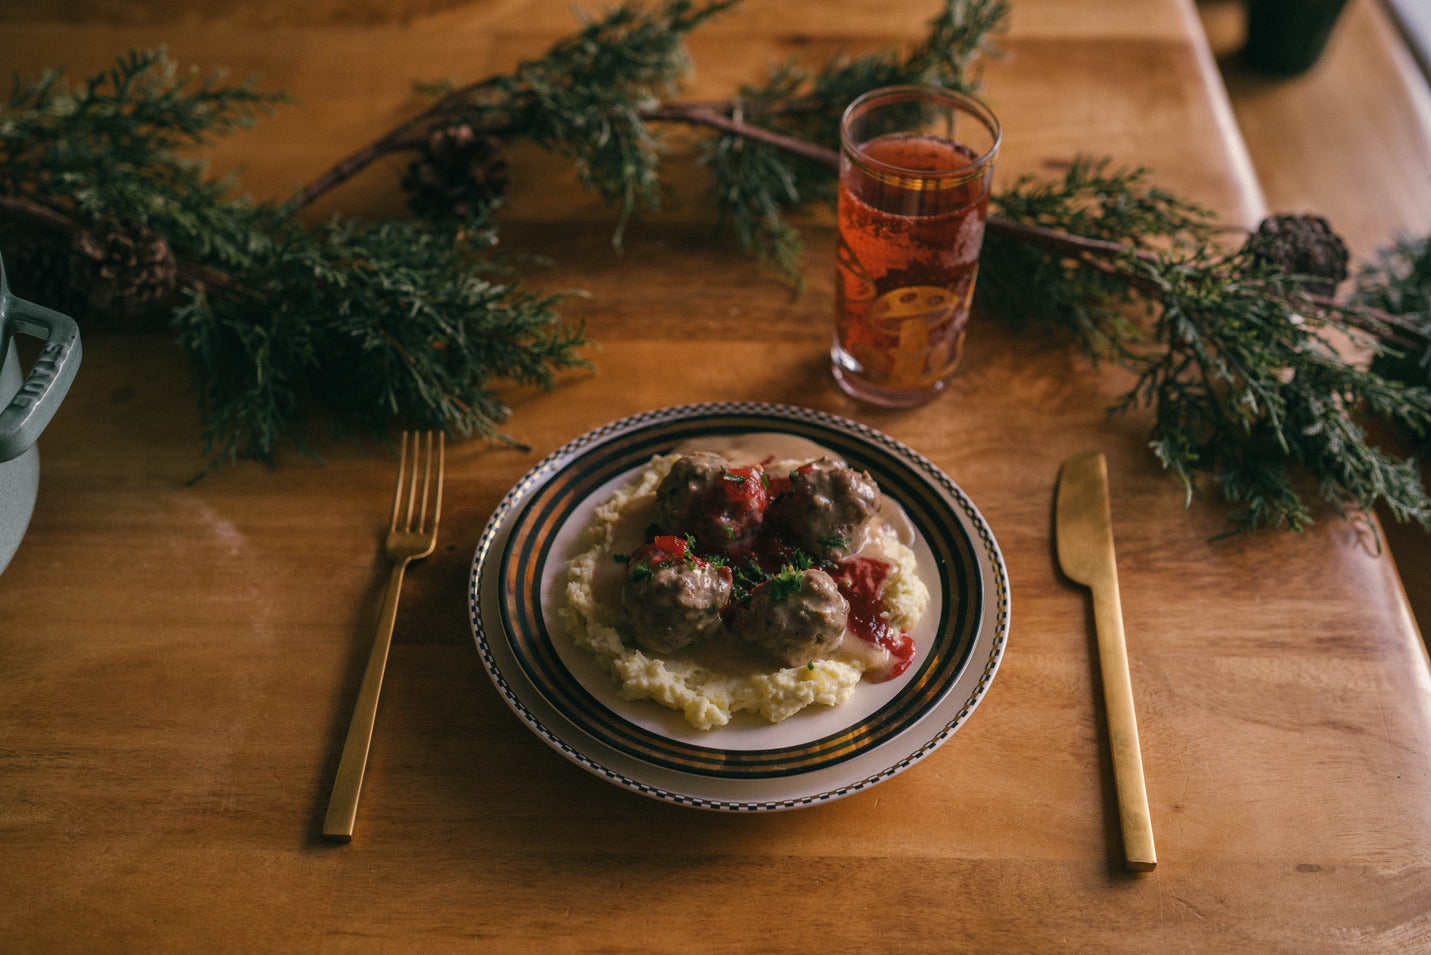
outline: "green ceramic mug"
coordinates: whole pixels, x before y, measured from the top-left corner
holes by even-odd
[[[0,521],[0,572],[7,566],[28,526],[38,492],[39,462],[35,441],[53,417],[76,374],[82,354],[77,324],[68,316],[11,295],[3,262],[0,258],[0,407]],[[27,374],[22,372],[13,337],[19,333],[45,341]]]

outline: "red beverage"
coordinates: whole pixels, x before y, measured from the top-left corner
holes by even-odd
[[[839,182],[835,344],[832,350],[834,372],[842,387],[859,397],[889,406],[921,404],[942,390],[962,352],[987,212],[993,153],[997,147],[997,122],[973,112],[991,143],[972,148],[948,131],[930,132],[926,129],[878,134],[865,141],[846,135]],[[906,107],[922,102],[923,90],[897,90],[891,104]],[[872,114],[882,107],[872,103],[863,115]],[[846,118],[847,128],[863,117]],[[937,96],[952,97],[947,91],[935,91]],[[970,115],[959,116],[967,128]]]

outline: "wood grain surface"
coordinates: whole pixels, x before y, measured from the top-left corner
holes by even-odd
[[[1245,33],[1245,5],[1228,0],[1203,0],[1197,7],[1228,91],[1237,121],[1271,210],[1281,212],[1318,211],[1346,240],[1356,272],[1403,233],[1425,236],[1431,227],[1431,87],[1398,34],[1392,16],[1379,0],[1353,0],[1346,6],[1319,61],[1305,73],[1291,78],[1272,78],[1251,68],[1240,55]],[[1384,517],[1384,528],[1424,638],[1431,623],[1431,538],[1417,525],[1404,525]],[[1386,444],[1409,454],[1400,435],[1383,434]]]
[[[396,457],[377,445],[319,441],[324,463],[286,454],[275,469],[245,464],[188,484],[201,462],[196,402],[181,355],[162,337],[90,332],[77,385],[41,441],[43,480],[32,528],[0,586],[0,946],[12,951],[377,950],[691,951],[1414,950],[1431,946],[1431,673],[1393,563],[1364,524],[1327,515],[1306,534],[1225,538],[1219,510],[1184,498],[1146,451],[1146,418],[1108,418],[1103,410],[1127,383],[1053,345],[976,318],[960,373],[945,398],[915,412],[875,411],[844,399],[827,376],[834,243],[827,219],[807,223],[806,291],[796,297],[730,248],[695,200],[631,228],[623,255],[610,250],[611,214],[536,157],[515,171],[509,243],[553,258],[541,281],[592,292],[566,310],[589,325],[597,372],[568,374],[551,392],[511,389],[511,433],[531,450],[453,443],[438,552],[408,573],[354,842],[325,845],[318,832],[387,574],[379,549]],[[741,816],[684,809],[628,793],[566,762],[515,719],[480,668],[466,612],[468,573],[481,528],[505,492],[546,453],[585,431],[632,412],[690,401],[743,399],[803,404],[855,418],[905,441],[947,471],[987,517],[1009,562],[1013,624],[1006,658],[984,702],[955,737],[922,763],[867,792],[806,810]],[[444,4],[66,4],[66,22],[26,1],[0,10],[0,63],[20,71],[62,64],[83,75],[130,47],[166,43],[176,59],[258,73],[302,102],[226,145],[218,159],[259,196],[283,195],[415,108],[414,81],[503,70],[571,29],[570,7],[559,0],[477,0]],[[1267,205],[1189,0],[1017,0],[1005,57],[989,65],[986,93],[1008,130],[998,178],[1048,171],[1082,151],[1143,164],[1236,224],[1253,225]],[[1093,448],[1107,454],[1125,623],[1160,867],[1145,876],[1123,872],[1088,595],[1059,575],[1050,536],[1054,483],[1063,458]],[[923,3],[754,0],[695,39],[694,95],[714,95],[788,57],[911,42],[933,10]],[[374,169],[330,198],[335,209],[397,209],[394,166]]]

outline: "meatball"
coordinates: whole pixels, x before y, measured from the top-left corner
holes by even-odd
[[[731,571],[690,554],[684,539],[662,536],[640,548],[629,559],[622,591],[622,608],[632,637],[645,649],[662,654],[683,649],[722,627],[721,611],[730,597],[732,582]]]
[[[719,454],[696,452],[679,458],[657,488],[657,525],[667,533],[692,534],[704,552],[725,552],[754,536],[760,530],[769,500],[768,486],[760,466],[734,466]]]
[[[674,532],[688,529],[695,521],[711,491],[715,487],[728,463],[721,455],[705,452],[698,452],[677,458],[657,489],[658,522],[663,529]]]
[[[855,470],[828,457],[823,457],[790,472],[790,491],[781,497],[778,510],[779,521],[790,542],[818,559],[840,559],[856,548],[864,526],[880,509],[881,495],[878,485],[869,474]]]
[[[798,571],[788,567],[779,574],[758,586],[736,615],[735,626],[743,641],[764,651],[785,666],[798,666],[834,652],[841,644],[849,613],[849,605],[828,573],[816,567]]]

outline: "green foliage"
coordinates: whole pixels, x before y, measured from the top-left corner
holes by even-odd
[[[479,213],[454,223],[441,207],[447,186],[483,174],[462,157],[438,170],[432,219],[366,223],[340,217],[313,227],[298,218],[305,205],[384,155],[410,150],[438,163],[432,137],[457,128],[468,143],[531,142],[571,161],[582,183],[614,207],[616,244],[634,217],[661,204],[664,166],[675,154],[671,125],[709,129],[694,152],[709,174],[712,206],[748,251],[798,284],[802,243],[791,213],[833,196],[839,119],[847,102],[872,87],[928,82],[971,91],[1010,14],[1007,0],[945,0],[913,47],[780,66],[722,103],[687,103],[674,99],[691,64],[684,38],[739,0],[669,0],[618,6],[512,72],[463,86],[431,87],[431,106],[333,168],[285,203],[255,204],[229,197],[235,183],[208,179],[198,155],[204,146],[285,102],[285,97],[179,70],[161,52],[129,54],[111,69],[74,88],[56,71],[17,85],[0,114],[0,246],[26,254],[57,291],[67,288],[68,239],[103,221],[143,229],[144,243],[114,244],[148,253],[157,235],[175,255],[180,287],[168,316],[169,327],[193,363],[210,466],[240,458],[271,460],[284,440],[300,445],[309,410],[322,408],[339,429],[383,430],[399,423],[505,440],[502,383],[550,384],[556,372],[582,364],[583,332],[557,317],[561,296],[524,291],[493,253],[501,207],[490,178]],[[1396,421],[1423,439],[1431,427],[1427,366],[1431,364],[1431,242],[1403,241],[1366,274],[1353,305],[1340,306],[1311,294],[1303,277],[1283,274],[1248,247],[1221,249],[1224,232],[1207,210],[1153,185],[1149,171],[1078,159],[1058,178],[1021,180],[993,198],[978,287],[980,307],[1021,326],[1063,336],[1095,361],[1126,367],[1137,382],[1110,410],[1152,409],[1152,452],[1192,495],[1212,484],[1228,502],[1236,528],[1305,527],[1313,516],[1306,495],[1317,494],[1341,510],[1382,505],[1401,519],[1431,520],[1416,466],[1376,449],[1360,426],[1366,415]],[[1332,342],[1350,337],[1376,355],[1370,369],[1346,357]],[[55,234],[50,244],[32,241],[35,223]]]
[[[441,96],[422,124],[462,123],[485,133],[526,140],[572,160],[582,184],[618,209],[614,244],[618,245],[632,216],[659,208],[662,197],[662,167],[673,145],[657,126],[664,122],[693,122],[697,110],[667,109],[691,63],[683,42],[685,34],[737,5],[739,0],[672,0],[649,9],[624,5],[506,75],[461,88],[428,87]],[[829,166],[784,149],[793,140],[833,147],[838,143],[838,120],[845,105],[858,94],[881,85],[929,82],[968,90],[977,85],[980,58],[991,50],[992,37],[1005,27],[1009,9],[1006,0],[946,0],[923,41],[906,54],[889,49],[853,58],[841,55],[815,69],[792,61],[773,70],[763,85],[743,86],[733,100],[710,110],[742,127],[705,138],[698,148],[710,178],[709,198],[744,248],[796,285],[803,246],[799,230],[787,220],[791,211],[834,194]],[[776,134],[784,143],[750,140],[748,125]]]
[[[1431,427],[1431,392],[1387,377],[1343,355],[1336,342],[1352,342],[1386,355],[1385,327],[1355,310],[1307,294],[1305,277],[1286,274],[1260,260],[1253,243],[1228,253],[1216,246],[1217,225],[1207,212],[1151,185],[1146,169],[1110,170],[1107,162],[1074,162],[1061,182],[1021,181],[993,202],[1007,219],[1089,239],[1121,242],[1121,254],[1079,242],[1051,249],[995,231],[988,237],[981,262],[980,295],[986,306],[1069,338],[1094,359],[1112,362],[1137,374],[1137,382],[1110,410],[1151,407],[1154,419],[1149,447],[1192,497],[1209,478],[1227,503],[1234,528],[1285,527],[1301,531],[1314,519],[1306,494],[1318,495],[1339,511],[1384,505],[1396,519],[1431,523],[1431,510],[1414,461],[1400,460],[1372,444],[1360,422],[1366,415],[1402,422],[1422,435]]]
[[[522,63],[512,74],[494,78],[469,105],[454,112],[454,117],[483,127],[493,125],[495,119],[537,145],[573,160],[581,183],[621,209],[614,242],[619,246],[625,224],[634,213],[659,207],[661,146],[645,115],[663,99],[674,94],[691,65],[683,37],[701,24],[736,5],[740,0],[672,1],[650,10],[624,4],[555,46],[539,59]]]
[[[289,423],[313,403],[332,411],[339,426],[383,431],[392,422],[494,438],[508,411],[492,388],[495,381],[550,385],[556,370],[579,364],[574,352],[584,343],[580,330],[555,321],[556,296],[539,296],[484,276],[472,259],[474,232],[450,233],[414,220],[364,224],[338,219],[313,230],[286,227],[265,236],[238,271],[249,278],[237,293],[215,294],[193,288],[174,315],[173,328],[182,347],[190,355],[204,413],[206,451],[217,459],[271,459],[279,436],[293,437]]]
[[[1404,235],[1378,253],[1377,258],[1357,278],[1353,301],[1397,318],[1396,327],[1387,334],[1392,346],[1381,350],[1372,361],[1372,370],[1390,379],[1421,387],[1431,387],[1431,236],[1419,237]],[[1392,418],[1416,442],[1423,457],[1431,452],[1431,441],[1415,420],[1407,420],[1393,413]]]
[[[1431,323],[1431,237],[1403,235],[1390,246],[1380,251],[1375,261],[1357,279],[1356,299],[1361,303],[1375,307],[1389,314],[1404,317],[1418,323]]]
[[[30,83],[17,82],[0,116],[0,195],[57,205],[83,225],[106,216],[143,225],[166,237],[170,246],[225,261],[233,251],[231,244],[247,242],[247,224],[235,230],[223,199],[228,183],[205,178],[205,166],[188,152],[253,123],[257,117],[286,101],[286,96],[256,92],[252,80],[236,85],[225,84],[221,72],[201,78],[196,70],[182,71],[161,50],[126,54],[111,68],[74,87],[59,71],[49,71]]]
[[[1123,403],[1153,405],[1156,419],[1151,444],[1160,461],[1192,492],[1198,469],[1212,474],[1240,527],[1285,526],[1301,531],[1313,518],[1299,491],[1304,482],[1340,511],[1352,506],[1368,511],[1382,502],[1398,520],[1431,521],[1431,510],[1414,461],[1401,461],[1371,443],[1358,419],[1365,415],[1411,421],[1423,433],[1431,423],[1431,393],[1384,377],[1340,355],[1333,337],[1378,347],[1345,309],[1316,302],[1302,294],[1298,280],[1260,265],[1244,251],[1228,256],[1203,255],[1199,260],[1164,259],[1144,270],[1162,288],[1156,330],[1164,351],[1144,361],[1139,383]]]
[[[562,325],[556,312],[559,295],[536,295],[499,280],[503,267],[485,251],[495,242],[495,226],[485,219],[456,226],[413,221],[366,223],[340,218],[312,228],[299,222],[294,204],[256,204],[227,198],[230,184],[205,178],[202,165],[183,152],[246,124],[283,98],[180,73],[161,51],[127,56],[113,69],[74,89],[56,72],[17,87],[0,119],[0,196],[34,202],[68,216],[78,230],[103,217],[146,228],[161,236],[180,260],[187,281],[171,311],[170,328],[191,361],[203,411],[205,452],[211,466],[240,458],[271,460],[284,439],[306,448],[302,434],[308,411],[322,407],[338,430],[384,429],[398,422],[496,438],[508,412],[494,389],[503,381],[548,385],[557,371],[581,364],[582,329]],[[13,226],[0,230],[0,243],[24,251],[37,245]],[[64,253],[46,250],[37,261],[57,272],[65,267]]]
[[[801,159],[789,157],[773,146],[748,140],[734,133],[710,137],[705,146],[702,161],[708,169],[711,180],[709,196],[746,251],[754,253],[760,261],[794,283],[800,284],[804,245],[800,231],[786,219],[790,210],[829,190],[828,174],[801,172]]]
[[[1017,328],[1064,333],[1092,359],[1135,360],[1145,337],[1143,325],[1131,318],[1128,306],[1137,291],[1118,268],[1096,268],[1086,257],[1055,254],[1020,237],[992,229],[986,235],[976,293],[980,306],[996,313]],[[1152,184],[1150,171],[1142,167],[1112,169],[1110,160],[1076,157],[1060,179],[1022,178],[991,198],[991,209],[1007,220],[1146,251],[1157,247],[1206,246],[1217,229],[1210,213]]]
[[[792,61],[774,69],[763,84],[742,86],[732,108],[741,120],[788,137],[834,149],[839,146],[839,122],[845,107],[863,92],[890,85],[930,83],[970,92],[978,87],[982,57],[992,51],[993,38],[1006,29],[1009,10],[1006,0],[947,0],[939,14],[929,22],[925,39],[907,54],[888,49],[857,57],[838,56],[816,69]],[[711,176],[710,199],[734,231],[743,248],[796,284],[803,247],[799,232],[787,220],[787,212],[815,200],[828,200],[834,193],[830,168],[765,142],[755,141],[738,132],[726,132],[707,139],[701,157]]]

